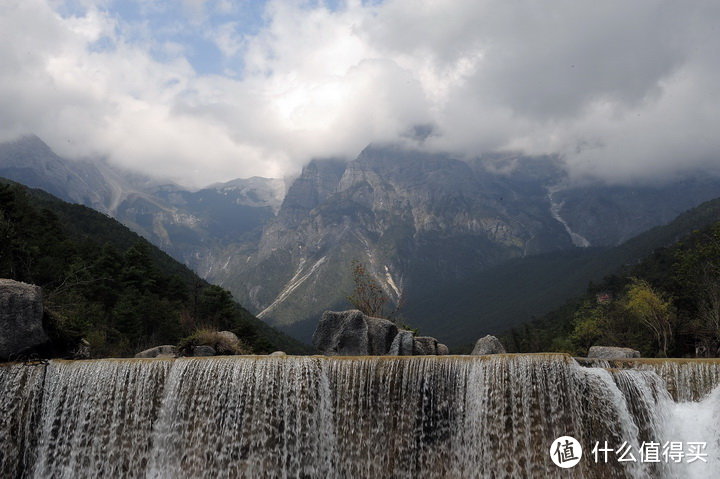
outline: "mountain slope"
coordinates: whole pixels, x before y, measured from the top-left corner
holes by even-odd
[[[408,299],[405,313],[423,332],[440,337],[452,345],[463,344],[469,337],[479,337],[486,334],[497,334],[542,315],[563,304],[567,299],[584,291],[590,281],[598,281],[624,265],[635,263],[656,249],[670,245],[694,230],[702,228],[720,220],[720,198],[705,203],[682,214],[667,225],[653,228],[616,247],[576,249],[516,259],[478,273],[461,282],[448,283],[437,289],[421,291]]]
[[[632,287],[649,297],[653,294],[667,302],[672,336],[667,354],[677,357],[701,355],[716,356],[720,350],[720,332],[717,328],[717,320],[720,310],[720,199],[704,204],[686,213],[666,227],[656,228],[609,252],[618,256],[645,251],[641,260],[615,268],[601,280],[569,300],[562,306],[525,325],[515,328],[505,338],[513,350],[526,352],[545,351],[562,351],[585,356],[589,347],[596,344],[624,346],[639,349],[644,356],[656,356],[662,348],[654,334],[637,316],[637,310],[629,301]],[[652,243],[659,246],[651,251],[646,251]]]
[[[67,198],[99,207],[212,282],[229,289],[238,300],[265,321],[308,341],[322,310],[349,307],[345,298],[352,289],[351,261],[359,259],[394,304],[404,303],[406,321],[453,344],[468,324],[473,332],[501,328],[545,311],[618,261],[592,265],[593,249],[613,247],[653,226],[663,224],[687,209],[720,195],[720,179],[700,174],[655,185],[572,185],[561,160],[555,157],[527,157],[514,153],[490,154],[463,161],[441,154],[430,154],[389,145],[372,145],[351,161],[327,159],[311,161],[285,191],[284,181],[261,178],[237,180],[193,191],[108,168],[104,163],[71,162],[53,155],[38,138],[28,138],[0,148],[0,173],[10,172],[49,187],[63,190]]]
[[[12,142],[0,144],[0,176],[34,188],[42,189],[68,202],[81,204],[110,215],[178,260],[204,275],[215,266],[214,252],[221,249],[230,241],[240,241],[247,236],[252,242],[257,242],[262,225],[274,216],[284,195],[284,181],[261,178],[241,179],[219,184],[197,191],[191,191],[177,185],[160,183],[156,180],[116,168],[103,161],[67,160],[58,156],[36,136],[28,136]]]
[[[584,199],[579,188],[569,189],[561,162],[553,157],[529,158],[515,155],[483,157],[469,162],[385,146],[368,148],[356,159],[348,163],[328,160],[311,162],[290,188],[277,216],[267,223],[257,246],[243,244],[225,251],[226,268],[216,270],[209,278],[227,287],[262,318],[298,337],[308,339],[322,310],[349,306],[345,298],[352,289],[350,268],[352,260],[360,260],[393,303],[403,302],[406,321],[453,344],[465,339],[465,333],[502,329],[548,310],[584,286],[589,279],[598,277],[632,256],[618,258],[609,263],[593,259],[608,246],[613,246],[628,234],[636,234],[705,199],[720,195],[720,180],[703,177],[655,187],[587,187],[592,201]],[[594,212],[583,219],[577,214],[575,204],[581,202]],[[641,221],[635,220],[634,208],[648,213]],[[602,245],[598,250],[573,247],[595,243]],[[596,234],[597,224],[606,225],[607,235]],[[612,229],[619,216],[624,218],[619,228]],[[689,193],[681,202],[677,198],[683,190]]]
[[[494,265],[515,257],[573,246],[563,227],[552,217],[542,184],[526,190],[524,197],[513,196],[503,179],[485,171],[474,171],[468,163],[438,155],[430,155],[388,147],[366,149],[359,158],[347,164],[334,161],[315,161],[305,168],[302,175],[291,187],[276,218],[267,224],[257,248],[244,256],[234,255],[227,277],[212,278],[235,292],[241,300],[257,309],[260,317],[305,337],[309,336],[320,313],[329,307],[343,307],[348,292],[352,289],[350,269],[353,259],[363,262],[394,303],[400,302],[404,289],[422,284],[461,279],[476,270]]]
[[[565,189],[557,192],[555,196],[560,205],[559,212],[572,230],[583,236],[595,246],[615,246],[655,226],[668,223],[685,211],[718,196],[718,179],[712,176],[698,175],[694,177],[682,178],[668,183],[657,185],[635,185],[631,188],[621,186],[593,185]]]
[[[308,348],[262,323],[232,300],[229,293],[202,280],[188,269],[111,218],[83,206],[66,203],[40,190],[30,190],[14,183],[0,184],[0,229],[3,239],[0,249],[0,276],[38,284],[43,287],[49,307],[56,315],[60,330],[69,335],[87,337],[96,355],[130,355],[139,350],[158,343],[175,343],[194,328],[204,326],[233,330],[257,352],[268,352],[275,349],[284,349],[291,352],[306,352]]]

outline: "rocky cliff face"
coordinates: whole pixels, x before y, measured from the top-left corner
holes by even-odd
[[[235,291],[244,303],[257,310],[260,317],[306,336],[324,308],[345,305],[345,298],[352,289],[350,269],[352,260],[362,261],[393,303],[400,302],[405,290],[448,280],[458,280],[470,273],[514,257],[572,247],[572,243],[563,226],[552,216],[543,178],[526,178],[521,190],[514,185],[512,175],[501,175],[480,166],[438,155],[430,155],[387,147],[369,147],[356,159],[346,164],[335,161],[317,161],[310,163],[291,187],[276,218],[267,223],[256,250],[233,258],[228,276],[214,278]],[[553,159],[543,159],[548,169],[553,170]],[[311,324],[302,325],[303,319],[310,319]]]
[[[651,185],[627,185],[623,186],[593,185],[569,188],[557,192],[553,197],[559,206],[558,211],[570,229],[588,240],[590,244],[597,246],[615,246],[655,226],[668,223],[682,213],[704,202],[720,196],[720,184],[717,178],[710,176],[684,178],[670,183]]]
[[[675,216],[691,205],[720,195],[720,183],[715,179],[698,179],[656,187],[569,187],[562,163],[554,157],[529,158],[518,155],[491,155],[468,161],[391,147],[369,147],[348,164],[332,160],[311,162],[290,188],[276,217],[267,222],[257,246],[236,246],[232,254],[225,254],[228,267],[209,277],[229,288],[262,318],[306,340],[324,309],[348,307],[345,297],[352,291],[351,260],[363,261],[370,275],[380,284],[391,303],[430,294],[444,284],[461,282],[475,273],[514,258],[576,247],[613,245]]]

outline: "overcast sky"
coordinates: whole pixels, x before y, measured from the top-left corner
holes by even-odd
[[[671,175],[694,168],[720,166],[720,1],[701,0],[448,0],[324,1],[186,0],[1,0],[0,5],[0,141],[33,132],[60,154],[69,157],[106,157],[112,162],[195,186],[238,177],[292,175],[311,157],[354,157],[370,142],[405,141],[416,125],[432,125],[433,133],[422,146],[462,157],[500,150],[562,154],[576,177],[590,176],[612,181]]]

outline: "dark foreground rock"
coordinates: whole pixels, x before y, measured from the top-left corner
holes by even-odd
[[[394,323],[385,319],[370,317],[357,310],[351,310],[340,312],[325,311],[313,336],[313,345],[322,353],[328,355],[383,355],[387,354],[398,331]]]
[[[0,279],[0,360],[13,360],[24,354],[31,352],[48,344],[50,340],[43,326],[43,315],[42,292],[40,287],[7,279]]]
[[[488,335],[484,337],[479,339],[478,339],[471,354],[472,355],[482,355],[501,354],[505,354],[506,351],[499,339],[492,335]]]
[[[437,339],[430,337],[415,337],[411,331],[400,329],[390,320],[368,316],[357,310],[338,312],[326,311],[319,322],[313,337],[313,345],[324,355],[396,355],[400,356],[413,355],[435,355],[439,354]]]
[[[631,348],[603,346],[593,346],[589,349],[588,358],[597,359],[620,359],[637,358],[641,357],[640,352]]]

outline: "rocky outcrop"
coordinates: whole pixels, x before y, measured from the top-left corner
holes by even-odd
[[[478,339],[471,354],[472,355],[482,355],[501,354],[505,354],[506,351],[499,339],[494,336],[490,335],[486,335],[485,337]]]
[[[437,355],[448,355],[449,353],[449,349],[445,344],[439,343],[438,342],[437,349]]]
[[[42,292],[40,287],[7,279],[0,279],[0,359],[11,360],[33,351],[51,342],[43,326],[43,315]]]
[[[135,354],[135,358],[172,358],[177,356],[177,351],[175,346],[171,345],[161,345],[143,351]]]
[[[286,356],[288,355],[283,351],[274,351],[268,356],[277,356],[281,357]]]
[[[437,339],[430,337],[415,337],[411,331],[400,329],[392,322],[386,319],[367,316],[357,310],[351,310],[340,312],[325,311],[313,335],[313,345],[324,355],[395,355],[399,356],[420,355],[435,355],[439,354]]]
[[[596,359],[620,359],[637,358],[641,357],[640,352],[631,348],[604,346],[593,346],[589,349],[588,358]]]
[[[341,312],[326,311],[319,322],[313,337],[313,345],[322,353],[328,355],[385,355],[390,349],[393,341],[399,329],[391,321],[379,318],[370,317],[357,310],[350,310]]]

